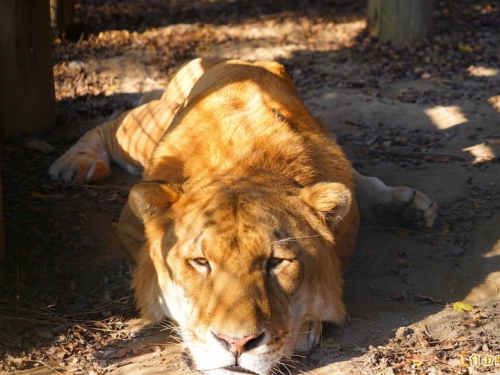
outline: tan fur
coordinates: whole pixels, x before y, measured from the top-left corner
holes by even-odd
[[[145,182],[134,187],[120,221],[120,235],[129,255],[136,265],[133,284],[138,305],[143,316],[157,322],[167,315],[178,321],[181,327],[189,332],[185,339],[198,368],[204,369],[206,357],[198,352],[214,346],[210,332],[238,338],[265,333],[267,344],[262,344],[268,353],[290,354],[294,348],[307,350],[319,340],[321,321],[341,322],[346,315],[342,297],[342,270],[354,248],[359,218],[353,194],[352,172],[349,164],[338,146],[326,136],[324,129],[298,99],[295,88],[281,66],[271,62],[252,64],[239,61],[229,61],[212,66],[198,81],[172,121],[167,133],[158,143],[144,172]],[[142,223],[146,237],[135,238],[128,228]],[[282,355],[266,360],[266,355],[262,355],[266,374]],[[269,262],[276,257],[282,263],[270,270]],[[209,266],[196,264],[194,259],[208,259]],[[299,331],[311,325],[316,328],[309,333]],[[246,369],[259,373],[251,363]],[[241,355],[242,359],[253,354],[249,351]]]
[[[89,132],[50,168],[51,177],[68,181],[89,181],[103,178],[110,173],[109,157],[134,173],[143,170],[143,181],[133,187],[120,219],[118,233],[133,266],[133,284],[137,305],[143,317],[157,323],[168,316],[177,322],[196,369],[216,374],[230,374],[229,366],[237,365],[256,374],[267,374],[294,350],[308,350],[320,340],[322,321],[341,322],[346,314],[342,296],[343,283],[342,274],[354,248],[359,222],[358,208],[353,189],[354,172],[337,144],[328,136],[325,124],[313,117],[298,97],[295,87],[282,66],[273,62],[248,63],[234,60],[196,59],[182,67],[158,101],[156,93],[144,104]],[[434,220],[435,204],[420,192],[419,203],[427,214],[425,225]],[[356,175],[360,180],[367,181],[363,189],[369,192],[372,181]],[[404,188],[401,200],[413,196],[410,189]],[[379,180],[378,191],[390,191]]]

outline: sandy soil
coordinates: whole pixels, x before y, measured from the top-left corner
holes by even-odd
[[[345,297],[352,320],[341,327],[327,327],[321,346],[298,359],[294,373],[321,374],[453,374],[500,373],[500,102],[500,64],[480,54],[490,51],[485,47],[478,52],[478,63],[445,69],[446,73],[409,61],[407,65],[398,65],[406,56],[392,56],[396,67],[412,68],[412,74],[395,74],[370,59],[359,58],[359,45],[376,43],[363,36],[362,5],[344,22],[335,18],[322,25],[321,35],[312,41],[291,35],[299,24],[314,35],[314,22],[289,14],[242,23],[213,26],[222,37],[211,39],[195,55],[213,55],[249,59],[277,59],[287,65],[310,111],[324,119],[360,172],[379,177],[388,184],[412,186],[432,195],[441,209],[435,228],[426,233],[362,225],[356,252],[346,276]],[[10,258],[1,266],[0,329],[0,373],[50,374],[54,373],[103,374],[190,374],[182,359],[182,351],[167,326],[148,328],[138,326],[128,286],[128,268],[115,237],[115,224],[129,187],[136,179],[117,169],[112,178],[92,186],[68,186],[49,182],[43,170],[83,132],[138,98],[138,93],[167,84],[172,63],[159,68],[156,52],[140,53],[131,45],[119,52],[58,60],[55,68],[58,93],[58,126],[54,132],[5,143],[3,173]],[[200,33],[200,24],[183,24],[138,33],[138,38],[168,37],[175,31],[188,36]],[[87,78],[95,76],[93,89],[86,83],[77,93],[71,77],[84,71]],[[472,305],[461,312],[455,302]],[[101,39],[114,39],[105,30]],[[497,356],[497,364],[488,365],[488,360]],[[462,52],[469,57],[465,39]],[[216,35],[211,28],[203,32]]]

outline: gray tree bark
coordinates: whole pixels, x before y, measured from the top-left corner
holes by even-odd
[[[417,40],[429,37],[433,34],[433,22],[434,0],[369,0],[368,5],[367,23],[370,36],[375,37],[382,41],[389,41],[398,44],[409,44]]]

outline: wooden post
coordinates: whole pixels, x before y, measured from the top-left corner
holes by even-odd
[[[13,136],[25,133],[42,131],[50,129],[55,124],[55,97],[52,62],[52,40],[50,34],[50,15],[49,0],[0,0],[0,136]],[[5,237],[0,179],[0,260],[5,258]]]
[[[6,254],[5,243],[5,236],[4,225],[3,212],[2,195],[1,174],[1,167],[0,170],[0,262],[5,259]]]
[[[55,98],[52,59],[52,47],[49,0],[0,0],[0,135],[11,136],[26,133],[42,131],[50,129],[55,124]]]
[[[368,6],[367,23],[370,36],[376,37],[382,41],[388,41],[400,44],[408,44],[416,40],[431,36],[433,31],[433,22],[434,0],[368,0]]]
[[[75,14],[74,5],[74,0],[50,0],[50,13],[51,17],[52,37],[55,38],[59,38],[64,39],[67,29],[72,25]]]

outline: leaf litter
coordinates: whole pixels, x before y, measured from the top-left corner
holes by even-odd
[[[116,112],[130,107],[143,91],[165,85],[175,69],[191,57],[214,54],[229,46],[248,45],[250,50],[277,49],[296,51],[294,57],[280,51],[276,57],[287,66],[303,97],[313,88],[329,87],[348,88],[373,97],[385,97],[404,103],[447,105],[458,99],[484,99],[498,110],[498,96],[487,95],[499,82],[488,80],[486,66],[498,66],[500,12],[497,4],[481,1],[437,1],[435,38],[404,47],[378,42],[364,33],[365,1],[254,1],[250,3],[231,1],[168,1],[152,0],[147,2],[76,0],[77,19],[66,39],[54,42],[54,73],[57,101],[57,126],[61,131],[6,143],[2,150],[2,177],[10,258],[0,268],[0,370],[9,373],[29,369],[44,368],[53,373],[103,374],[112,372],[135,354],[160,350],[155,344],[131,349],[126,343],[155,331],[133,326],[136,315],[130,291],[128,265],[122,256],[111,255],[105,262],[100,251],[103,242],[95,235],[87,235],[89,226],[99,226],[99,222],[115,223],[127,194],[127,186],[102,186],[59,184],[48,181],[45,172],[57,153],[63,152],[87,129],[103,121]],[[398,329],[385,345],[363,347],[341,344],[332,336],[322,339],[321,355],[338,356],[349,352],[364,353],[363,373],[426,374],[471,374],[477,371],[486,373],[491,365],[473,362],[476,357],[500,353],[499,338],[489,327],[499,318],[496,310],[485,307],[460,305],[461,312],[452,319],[458,335],[450,340],[437,339],[424,327],[413,325]],[[411,170],[425,168],[426,163],[464,163],[463,155],[442,153],[443,145],[456,136],[454,131],[405,130],[404,123],[380,124],[375,128],[346,120],[347,127],[358,129],[337,134],[340,143],[351,144],[355,163],[390,164]],[[473,218],[494,214],[498,190],[496,186],[471,181],[472,198],[442,206],[435,234],[413,234],[415,240],[433,244],[440,249],[462,249],[449,253],[438,251],[435,256],[451,261],[472,247],[473,241],[468,234],[473,227]],[[388,90],[389,84],[417,78],[432,82],[440,80],[441,88]],[[315,70],[315,57],[320,52],[333,65],[346,67],[341,75]],[[492,146],[498,145],[499,133],[486,134],[479,128],[471,137]],[[498,160],[494,157],[482,156],[473,168],[484,168]],[[422,303],[434,305],[444,303],[431,296],[417,295]],[[406,260],[396,265],[407,274],[415,265]],[[408,300],[407,294],[395,294],[387,299],[400,303]],[[131,71],[146,79],[131,81],[126,79]],[[111,225],[106,237],[116,236],[115,227]],[[98,259],[93,265],[89,260],[93,255]],[[239,51],[230,57],[243,57]]]

